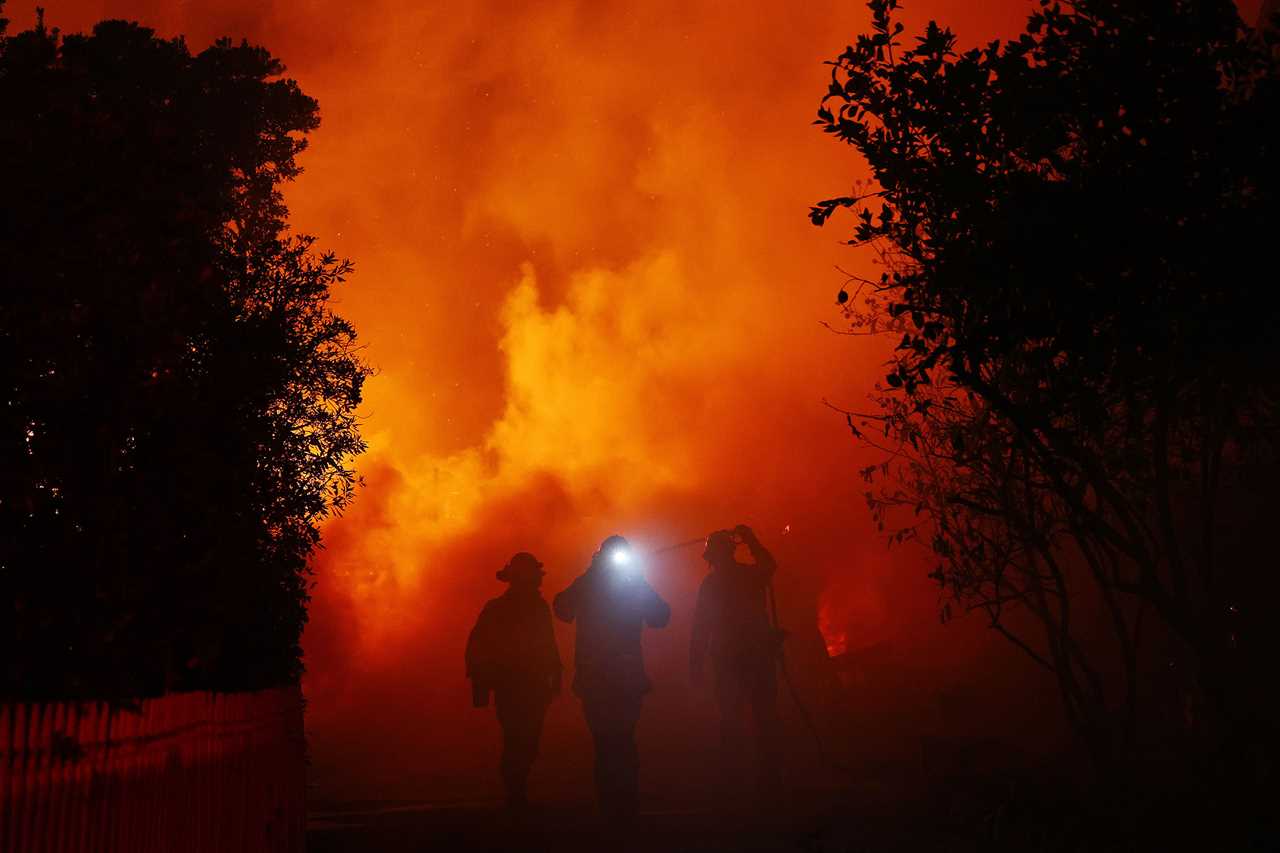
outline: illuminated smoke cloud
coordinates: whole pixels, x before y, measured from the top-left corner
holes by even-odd
[[[460,655],[467,628],[485,599],[501,591],[492,574],[516,550],[531,550],[547,563],[549,594],[570,580],[605,535],[621,531],[643,550],[746,521],[783,557],[780,596],[797,616],[812,620],[823,588],[828,622],[861,618],[866,641],[897,635],[924,646],[958,645],[937,630],[931,593],[918,556],[886,554],[865,514],[855,470],[868,461],[823,399],[856,405],[884,359],[874,344],[824,332],[818,321],[835,321],[836,263],[874,276],[869,260],[839,245],[840,227],[817,230],[806,219],[807,206],[865,177],[853,156],[808,125],[828,78],[822,65],[867,25],[860,3],[780,3],[757,9],[713,3],[398,3],[122,2],[82,0],[49,8],[49,22],[71,32],[104,17],[137,18],[198,48],[224,33],[266,44],[321,104],[322,124],[301,161],[308,171],[287,195],[295,227],[357,262],[356,276],[337,294],[338,310],[355,323],[380,374],[368,383],[365,430],[371,449],[360,465],[368,485],[348,514],[326,526],[306,645],[311,745],[320,778],[332,767],[374,789],[434,790],[493,740],[492,721],[468,709]],[[703,572],[695,549],[648,568],[677,611],[671,629],[651,640],[660,683],[682,684],[689,598]],[[976,41],[1013,30],[1028,12],[1024,2],[973,4],[913,3],[907,23],[964,14]],[[548,738],[570,750],[580,723],[563,700],[553,713]],[[404,770],[406,755],[423,757],[414,772]]]

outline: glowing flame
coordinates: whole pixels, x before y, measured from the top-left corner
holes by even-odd
[[[818,617],[818,625],[825,642],[827,652],[830,657],[837,657],[844,654],[848,651],[848,637],[843,620],[829,594],[824,593],[819,606]]]
[[[395,735],[387,713],[408,706],[404,684],[461,681],[461,649],[476,608],[499,591],[493,574],[517,551],[532,550],[547,566],[546,590],[554,592],[585,566],[594,545],[616,529],[671,542],[743,520],[804,552],[783,567],[793,577],[870,541],[883,554],[848,474],[872,460],[821,400],[857,400],[883,368],[877,343],[824,332],[841,279],[835,264],[876,279],[882,270],[837,242],[848,234],[809,225],[808,206],[869,176],[852,154],[809,126],[830,77],[823,63],[869,25],[863,5],[820,1],[741,11],[713,3],[394,4],[378,0],[356,12],[335,0],[314,0],[305,13],[273,0],[161,3],[132,0],[66,0],[49,19],[66,32],[89,28],[102,17],[141,18],[165,37],[183,33],[194,50],[225,34],[264,44],[320,104],[323,123],[300,160],[308,172],[286,193],[294,227],[356,263],[356,274],[336,295],[339,311],[354,323],[378,373],[367,385],[365,489],[346,514],[326,526],[306,639],[310,725],[341,760],[382,745],[415,742],[443,769],[447,750],[458,749],[457,766],[474,773],[473,746],[450,725],[421,726],[429,701],[438,720],[470,711],[447,687],[418,697]],[[839,654],[884,627],[885,608],[870,581],[855,590],[831,587],[819,615],[829,654]],[[1026,20],[1025,0],[964,6],[971,43],[1015,31]],[[955,24],[961,6],[921,1],[903,17],[913,33],[933,14]],[[699,561],[668,556],[664,593]],[[687,643],[675,627],[693,606],[687,597],[671,601],[677,617],[664,642]],[[14,30],[31,24],[32,13],[9,4]],[[397,777],[404,772],[403,754],[386,758]],[[860,577],[879,571],[866,559]]]

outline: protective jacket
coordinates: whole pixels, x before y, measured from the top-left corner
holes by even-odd
[[[513,587],[500,597],[491,600],[486,604],[469,636],[466,649],[466,672],[478,691],[494,690],[538,694],[545,692],[547,698],[557,689],[562,667],[555,640],[548,604],[536,590],[521,590]]]
[[[708,653],[717,669],[766,658],[772,659],[780,643],[781,635],[771,623],[767,608],[767,591],[776,569],[776,563],[764,548],[753,548],[756,564],[750,565],[735,562],[715,569],[702,581],[697,598],[691,640],[691,671],[700,673]]]
[[[644,668],[641,635],[642,627],[664,628],[670,617],[670,607],[643,578],[620,572],[602,562],[596,562],[553,600],[555,616],[566,622],[576,622],[574,692],[580,696],[611,694],[640,696],[652,689]]]

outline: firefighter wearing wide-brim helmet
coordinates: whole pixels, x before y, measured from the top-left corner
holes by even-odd
[[[522,809],[527,801],[527,781],[535,760],[547,707],[552,697],[560,691],[562,669],[548,605],[538,590],[545,575],[541,563],[529,552],[517,552],[496,575],[496,579],[510,585],[506,592],[485,605],[468,639],[466,653],[467,675],[472,680],[474,706],[487,706],[491,692],[503,734],[501,771],[509,808]]]
[[[509,583],[531,582],[535,579],[539,580],[547,574],[542,569],[543,564],[532,554],[528,552],[517,552],[495,576],[497,580]]]

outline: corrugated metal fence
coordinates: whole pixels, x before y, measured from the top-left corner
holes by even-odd
[[[93,703],[0,704],[0,852],[13,853],[125,851],[132,853],[259,851],[302,851],[304,843],[305,749],[302,720],[302,697],[297,687],[238,694],[180,693],[143,701],[141,714]]]

